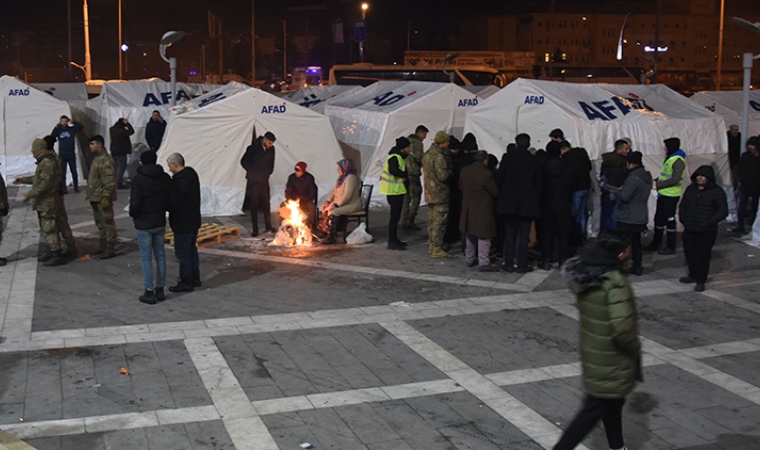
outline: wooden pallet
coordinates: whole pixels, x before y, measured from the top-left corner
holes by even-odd
[[[212,224],[204,224],[199,228],[196,244],[198,248],[208,247],[214,245],[240,237],[240,229],[237,227],[229,227]],[[172,246],[174,246],[174,231],[168,231],[165,235],[165,242],[168,242]]]

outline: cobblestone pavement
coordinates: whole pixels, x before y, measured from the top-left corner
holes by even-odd
[[[384,249],[386,211],[370,212],[378,244],[276,251],[262,241],[244,238],[201,250],[202,288],[188,294],[170,295],[164,303],[151,307],[138,302],[142,279],[134,229],[126,213],[116,216],[122,243],[119,257],[100,262],[83,257],[62,267],[46,268],[36,263],[39,236],[35,214],[19,201],[25,190],[11,187],[12,207],[0,253],[10,261],[0,272],[0,448],[27,448],[20,441],[40,450],[133,449],[296,449],[307,441],[316,449],[420,450],[425,449],[550,449],[579,407],[582,396],[578,358],[578,324],[574,301],[557,269],[526,274],[482,273],[466,268],[462,256],[444,262],[428,258],[424,231],[402,235],[411,244],[405,253]],[[703,294],[676,281],[683,273],[683,256],[645,255],[645,275],[631,279],[638,301],[646,380],[630,395],[624,410],[624,429],[629,449],[760,449],[760,250],[736,241],[724,230],[713,252],[712,276]],[[95,229],[82,193],[65,197],[82,256],[96,247]],[[579,448],[607,449],[603,430],[598,426]],[[250,228],[249,218],[208,218],[219,223]],[[168,284],[173,284],[177,263],[167,246]]]

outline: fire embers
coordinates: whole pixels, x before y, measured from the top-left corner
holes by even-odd
[[[287,247],[300,246],[311,246],[312,242],[312,234],[310,228],[303,223],[307,216],[300,210],[298,202],[290,200],[279,208],[281,223],[273,241],[268,244],[270,246],[283,246]]]

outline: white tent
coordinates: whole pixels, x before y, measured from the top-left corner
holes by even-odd
[[[462,86],[462,88],[473,94],[477,95],[481,99],[485,99],[499,92],[500,88],[494,85],[477,85],[473,86]]]
[[[169,154],[176,152],[183,154],[187,164],[198,172],[201,183],[202,214],[219,216],[241,214],[246,188],[245,172],[240,165],[240,159],[255,137],[271,130],[277,138],[275,145],[275,168],[270,180],[272,210],[276,210],[284,197],[285,184],[296,163],[302,160],[308,164],[307,171],[315,177],[321,199],[327,197],[337,178],[337,162],[343,157],[327,117],[257,89],[245,87],[237,83],[232,83],[178,107],[170,119],[159,153],[159,161],[164,162]]]
[[[35,161],[31,153],[31,145],[33,140],[49,134],[58,122],[61,115],[71,116],[70,107],[65,103],[14,78],[3,75],[0,79],[0,92],[2,96],[0,102],[0,168],[7,182],[19,176],[33,174],[35,170]]]
[[[86,84],[73,82],[75,83],[33,83],[32,86],[49,94],[61,100],[68,102],[86,102],[88,99]]]
[[[548,133],[555,128],[563,129],[566,139],[575,145],[586,148],[592,160],[597,160],[597,169],[601,154],[612,150],[617,139],[627,137],[633,140],[633,149],[644,153],[644,164],[654,177],[658,177],[664,154],[664,140],[670,137],[680,137],[682,149],[687,153],[687,166],[692,171],[702,164],[711,164],[715,168],[719,185],[726,187],[730,185],[725,128],[720,117],[663,85],[613,85],[565,83],[549,81],[518,79],[471,110],[466,119],[465,132],[471,132],[477,137],[479,147],[500,156],[518,133],[529,133],[533,147],[543,148],[549,140]],[[650,206],[650,221],[652,220],[656,198],[654,192]],[[595,212],[598,213],[598,197],[595,202]],[[684,186],[689,184],[688,174]],[[599,224],[595,217],[592,223]]]
[[[426,148],[431,144],[437,131],[444,130],[461,139],[466,112],[479,102],[476,96],[454,84],[417,81],[379,81],[352,95],[346,97],[326,106],[325,111],[347,157],[353,159],[361,171],[362,178],[368,183],[377,184],[389,151],[395,144],[395,138],[411,135],[419,124],[431,130],[424,144]]]
[[[310,86],[288,94],[284,98],[291,102],[320,113],[324,113],[324,110],[327,105],[353,94],[363,89],[361,86],[343,85],[329,85],[327,86]]]
[[[743,91],[702,91],[694,94],[690,99],[722,117],[724,121],[726,129],[732,124],[741,125],[743,95]],[[760,135],[760,90],[750,91],[749,120],[749,136],[753,136]]]

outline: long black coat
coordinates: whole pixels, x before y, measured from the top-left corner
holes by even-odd
[[[274,145],[265,151],[263,147],[263,137],[261,136],[255,140],[251,146],[247,147],[246,151],[240,162],[241,166],[246,170],[246,178],[253,182],[268,183],[269,178],[273,172],[275,161],[275,147]]]
[[[715,173],[711,166],[703,165],[694,172],[691,177],[692,182],[685,191],[679,205],[679,219],[687,231],[694,232],[702,232],[715,230],[720,222],[727,216],[728,210],[726,196],[724,190],[715,183]],[[700,191],[696,181],[697,175],[702,175],[708,178],[708,184]]]
[[[196,171],[190,167],[185,167],[183,170],[173,176],[170,194],[170,200],[169,209],[170,215],[169,219],[172,230],[176,233],[196,233],[201,225],[201,203],[200,182]]]
[[[585,149],[578,147],[574,147],[565,153],[562,157],[568,164],[572,166],[573,176],[573,191],[591,190],[591,172],[593,167],[588,154]]]
[[[497,172],[497,183],[499,187],[499,194],[496,204],[497,213],[504,215],[514,215],[529,218],[539,218],[541,214],[541,199],[542,177],[539,159],[524,148],[516,148],[503,156]]]
[[[133,180],[131,186],[129,213],[134,221],[135,228],[142,230],[164,227],[166,223],[166,213],[168,209],[171,184],[171,179],[161,166],[155,163],[137,167],[137,174]]]
[[[494,211],[494,199],[498,196],[499,190],[491,170],[481,162],[475,162],[461,169],[459,184],[462,195],[462,209],[459,223],[460,231],[484,239],[496,237],[497,233]]]
[[[111,142],[110,148],[112,157],[124,156],[132,153],[132,146],[130,136],[134,134],[134,129],[130,123],[124,123],[118,120],[109,130]]]
[[[570,216],[574,182],[574,174],[573,167],[565,159],[555,156],[547,158],[542,167],[543,171],[542,211],[546,213],[550,213],[561,216]]]

